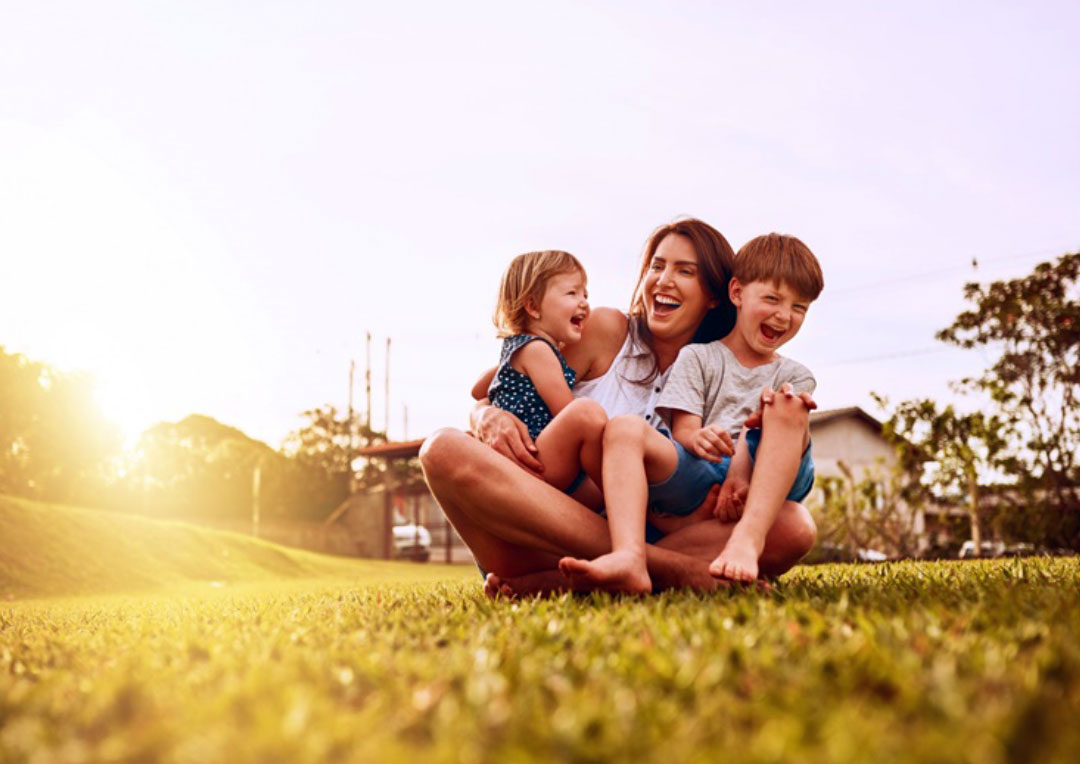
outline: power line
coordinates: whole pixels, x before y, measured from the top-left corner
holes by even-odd
[[[950,347],[934,347],[932,348],[923,348],[873,356],[868,356],[845,359],[822,363],[821,366],[830,366],[849,365],[922,356],[959,350],[962,348]]]
[[[939,276],[966,270],[970,270],[973,274],[977,274],[980,267],[997,263],[1044,257],[1058,253],[1068,251],[1068,248],[1054,248],[1016,255],[1010,255],[980,260],[973,255],[970,263],[963,265],[957,265],[894,277],[864,284],[835,290],[830,290],[827,295],[827,299],[870,291],[879,291],[883,288],[893,287],[915,281],[920,281],[929,277]]]

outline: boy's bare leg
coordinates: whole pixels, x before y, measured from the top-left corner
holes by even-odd
[[[630,593],[644,593],[652,590],[652,582],[648,572],[644,534],[648,484],[666,479],[676,470],[678,456],[672,442],[636,416],[620,416],[611,420],[604,431],[603,450],[603,484],[612,551],[591,561],[567,557],[560,560],[560,570],[572,579],[599,588]]]
[[[802,453],[808,441],[808,411],[799,398],[777,395],[772,403],[764,409],[761,441],[758,448],[744,510],[723,550],[710,564],[709,571],[716,578],[738,581],[753,581],[758,577],[759,559],[765,547],[766,537],[785,502],[798,471]]]

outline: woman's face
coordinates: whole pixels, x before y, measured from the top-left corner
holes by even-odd
[[[647,267],[643,287],[643,298],[648,327],[655,337],[662,339],[690,341],[707,312],[719,303],[708,291],[701,273],[697,254],[690,240],[683,236],[673,233],[667,235],[660,243]]]

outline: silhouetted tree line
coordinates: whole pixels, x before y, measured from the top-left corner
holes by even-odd
[[[355,449],[385,441],[385,435],[364,426],[358,417],[340,414],[330,405],[303,412],[304,424],[278,450],[208,416],[192,415],[180,421],[158,423],[144,432],[135,447],[126,453],[119,432],[102,415],[94,400],[92,381],[87,375],[63,373],[0,347],[0,492],[36,499],[123,511],[157,517],[209,521],[233,521],[251,518],[255,477],[258,473],[260,519],[322,519],[353,491],[381,481],[384,464],[363,464],[355,475],[351,467]],[[416,479],[417,465],[399,465],[399,479]]]

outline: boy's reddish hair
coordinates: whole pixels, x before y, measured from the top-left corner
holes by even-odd
[[[763,281],[787,284],[804,299],[813,300],[819,296],[824,286],[823,276],[819,261],[805,244],[794,236],[772,233],[751,239],[736,254],[733,266],[733,277],[744,285],[757,281]]]

